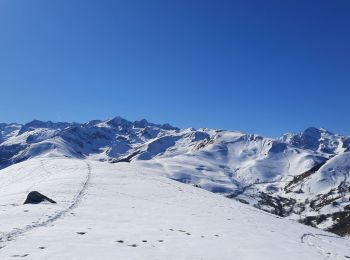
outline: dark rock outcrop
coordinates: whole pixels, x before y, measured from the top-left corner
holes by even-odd
[[[28,194],[26,199],[24,203],[25,204],[38,204],[42,202],[47,201],[51,203],[56,203],[55,201],[36,191],[33,191]]]

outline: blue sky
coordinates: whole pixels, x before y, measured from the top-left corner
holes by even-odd
[[[273,1],[247,0],[235,1],[177,0],[172,1],[62,0],[58,1],[36,0],[0,0],[0,122],[27,122],[33,119],[83,122],[93,119],[104,119],[119,115],[131,120],[144,118],[157,123],[167,122],[180,127],[207,127],[238,130],[274,136],[290,131],[299,131],[309,126],[324,127],[343,134],[350,134],[349,108],[350,96],[350,0]]]

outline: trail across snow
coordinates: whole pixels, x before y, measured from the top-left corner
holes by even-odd
[[[210,259],[265,260],[282,259],[293,260],[301,258],[310,260],[329,259],[345,259],[350,256],[350,241],[322,231],[298,224],[293,221],[280,218],[207,191],[162,177],[159,168],[136,163],[124,163],[112,164],[80,160],[62,159],[43,159],[46,172],[43,181],[35,185],[36,181],[43,178],[43,169],[40,160],[34,159],[10,167],[0,172],[0,226],[2,234],[13,233],[10,240],[4,239],[0,251],[0,259],[13,259],[17,257],[28,259],[108,259]],[[57,204],[21,205],[29,187],[34,188],[58,202]]]
[[[86,177],[80,188],[79,187],[77,194],[73,198],[71,204],[49,216],[45,219],[41,221],[38,221],[33,224],[28,224],[23,227],[17,227],[12,230],[8,232],[0,232],[0,242],[4,243],[0,245],[0,247],[4,247],[6,241],[10,241],[23,234],[37,228],[47,226],[71,211],[71,210],[77,206],[85,192],[88,186],[91,176],[91,167],[88,161],[81,161],[85,163],[87,168],[86,173]],[[44,172],[44,174],[39,174],[41,180],[32,185],[26,190],[26,194],[33,190],[33,188],[39,184],[44,182],[50,175],[55,175],[45,168],[45,160],[39,158],[40,166],[38,170],[40,172]],[[19,204],[16,205],[19,206]]]
[[[332,248],[341,247],[341,243],[343,245],[345,241],[345,246],[347,249],[349,253],[350,251],[350,244],[348,239],[346,239],[336,236],[330,234],[328,235],[324,234],[310,233],[306,233],[302,235],[301,240],[302,243],[306,243],[309,246],[313,248],[319,253],[321,258],[324,259],[346,259],[346,258],[350,259],[350,255],[345,255],[339,254],[337,250],[332,251],[328,249]]]

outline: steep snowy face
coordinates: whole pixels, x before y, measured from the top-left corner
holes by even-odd
[[[334,134],[322,128],[319,129],[312,127],[308,128],[303,132],[295,134],[286,134],[279,139],[284,142],[288,143],[299,148],[312,150],[330,154],[337,154],[349,150],[349,137],[339,136],[341,135]]]
[[[347,191],[342,189],[350,187],[350,152],[346,152],[334,157],[328,161],[325,165],[323,165],[317,173],[305,182],[303,186],[303,190],[311,192],[317,194],[327,192],[331,189],[338,189],[339,187],[339,192],[345,192]]]

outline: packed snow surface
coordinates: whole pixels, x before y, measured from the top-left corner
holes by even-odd
[[[278,217],[213,193],[163,177],[163,169],[157,162],[149,161],[113,164],[88,160],[48,157],[38,157],[8,167],[0,171],[0,259],[97,259],[227,259],[246,260],[301,259],[343,259],[350,258],[350,241],[330,233],[299,224],[294,221]],[[57,204],[45,203],[34,205],[22,205],[29,191],[37,191],[55,200]]]

